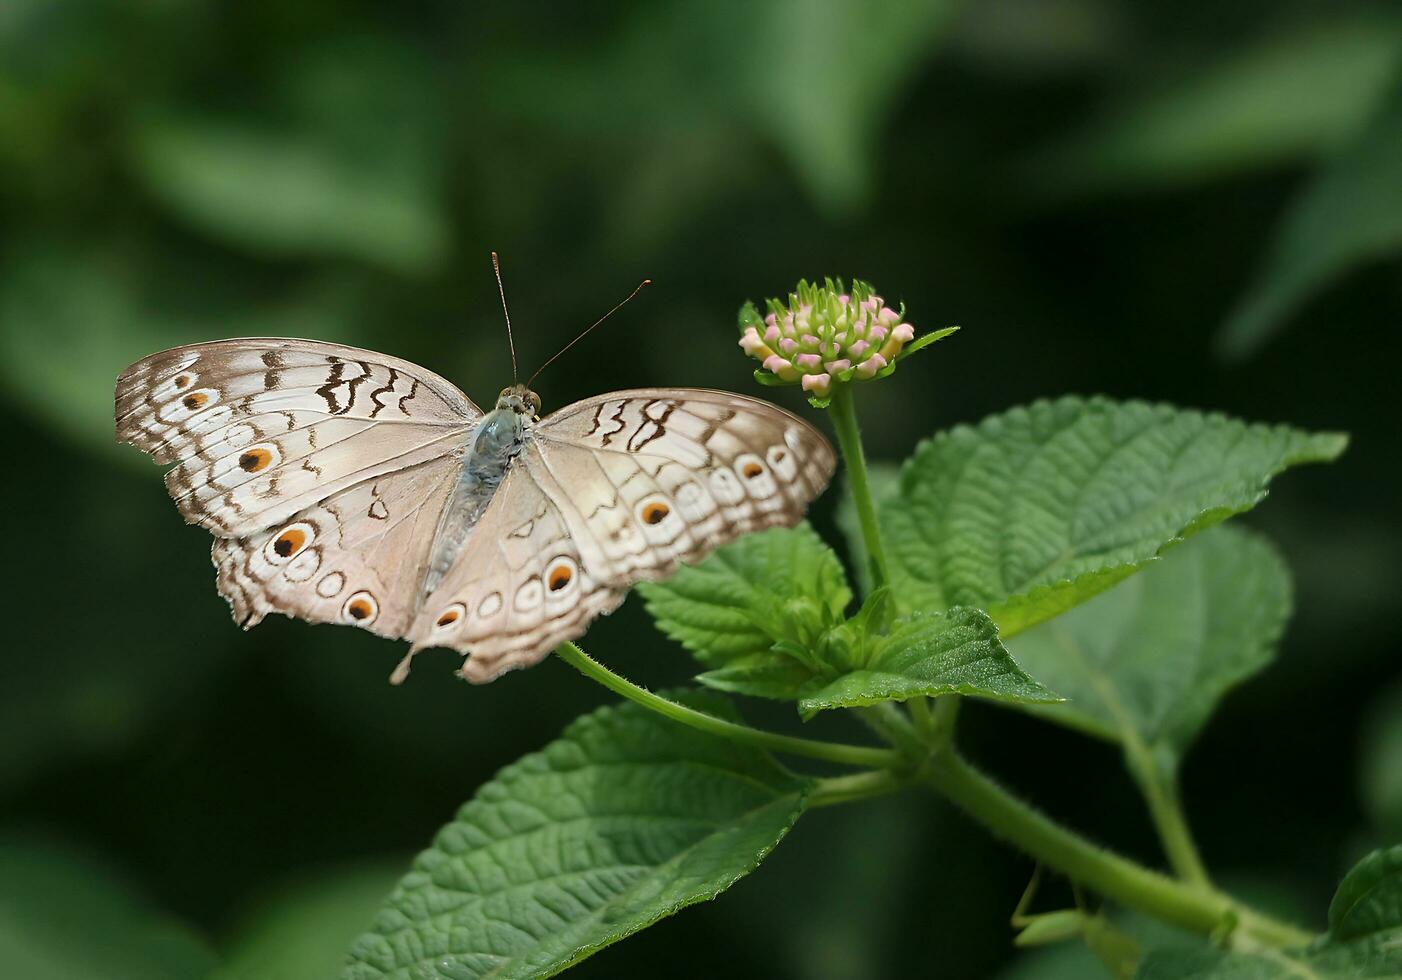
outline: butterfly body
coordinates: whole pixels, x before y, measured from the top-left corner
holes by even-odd
[[[378,353],[300,339],[261,338],[190,345],[138,360],[118,379],[116,398],[117,437],[175,465],[166,484],[185,518],[212,531],[218,587],[245,628],[274,611],[316,622],[340,622],[412,642],[394,678],[402,680],[414,651],[442,645],[470,655],[460,673],[476,683],[536,662],[562,641],[580,635],[594,617],[617,607],[635,581],[661,578],[745,532],[796,522],[833,473],[832,447],[807,423],[765,402],[725,392],[696,389],[646,389],[599,395],[539,418],[540,399],[523,385],[512,385],[485,414],[447,381],[417,365]]]
[[[452,566],[471,532],[487,509],[512,463],[522,452],[539,398],[532,392],[506,389],[499,398],[496,408],[485,416],[471,431],[465,445],[462,467],[452,494],[443,510],[431,549],[431,557],[422,590],[425,595],[434,591]]]

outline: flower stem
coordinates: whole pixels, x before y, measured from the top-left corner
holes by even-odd
[[[889,568],[875,507],[857,421],[851,384],[838,383],[834,385],[830,404],[838,441],[846,469],[849,484],[856,507],[863,538],[872,568],[874,589],[890,582]]]
[[[925,780],[998,836],[1078,882],[1115,901],[1181,927],[1207,935],[1235,934],[1274,948],[1302,946],[1312,939],[1308,933],[1260,914],[1212,888],[1180,881],[1139,865],[1094,844],[1053,821],[1012,795],[950,749],[934,755],[924,773]]]
[[[656,713],[690,727],[734,741],[772,751],[848,765],[882,769],[900,768],[906,765],[904,757],[895,750],[814,740],[774,733],[718,718],[662,697],[618,675],[587,655],[575,643],[567,642],[556,648],[555,654],[586,676],[618,694]]]

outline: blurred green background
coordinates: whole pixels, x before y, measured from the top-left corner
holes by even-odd
[[[3,0],[0,4],[0,382],[8,428],[3,499],[10,569],[0,687],[0,976],[18,978],[324,978],[410,858],[494,770],[552,738],[573,716],[611,697],[554,660],[481,689],[454,680],[449,653],[426,654],[404,689],[385,684],[401,648],[363,633],[281,620],[240,633],[214,589],[205,531],[183,527],[149,460],[112,442],[111,387],[126,363],[172,344],[251,334],[306,336],[373,347],[428,365],[486,404],[511,374],[487,252],[500,250],[524,368],[535,366],[647,276],[655,284],[537,383],[548,409],[609,388],[667,384],[755,390],[732,324],[740,302],[786,291],[801,275],[867,277],[920,328],[966,328],[861,398],[870,454],[897,461],[934,430],[1035,398],[1073,392],[1136,396],[1355,434],[1342,463],[1289,475],[1251,521],[1279,541],[1297,576],[1297,611],[1277,666],[1230,697],[1187,763],[1185,796],[1208,862],[1226,883],[1319,927],[1336,878],[1368,844],[1402,839],[1402,697],[1397,366],[1402,347],[1402,11],[1386,3],[814,0],[597,4],[213,0]],[[1018,957],[1006,921],[1032,868],[933,798],[915,796],[812,814],[762,868],[718,902],[687,911],[585,962],[576,975],[1089,977],[1075,951]],[[972,705],[965,731],[970,753],[1048,811],[1144,861],[1160,859],[1143,811],[1112,750],[1022,716]],[[655,687],[689,677],[689,658],[653,632],[636,599],[590,631],[585,647],[608,664]],[[797,728],[788,708],[756,703],[754,720]],[[831,537],[835,492],[813,514]],[[862,736],[827,718],[818,732]]]

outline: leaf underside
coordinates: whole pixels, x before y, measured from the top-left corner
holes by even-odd
[[[1163,758],[1176,759],[1188,747],[1224,693],[1265,666],[1272,658],[1290,608],[1290,581],[1285,564],[1265,539],[1245,529],[1228,525],[1214,528],[1171,552],[1140,574],[1059,617],[1043,623],[1009,641],[1009,650],[1031,674],[1068,699],[1065,703],[1031,709],[1043,717],[1115,741],[1141,740]]]

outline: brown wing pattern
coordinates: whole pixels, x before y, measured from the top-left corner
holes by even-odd
[[[826,440],[807,423],[767,403],[723,392],[666,389],[622,392],[571,405],[538,424],[456,565],[428,601],[411,635],[415,647],[448,646],[471,655],[460,672],[479,684],[510,670],[536,663],[562,641],[581,635],[595,616],[613,610],[637,580],[661,578],[749,530],[796,523],[833,474],[835,457]]]
[[[452,454],[358,483],[294,515],[284,524],[240,538],[217,538],[212,549],[219,591],[229,601],[235,620],[248,629],[272,611],[314,622],[352,624],[390,638],[406,637],[418,609],[422,582],[440,513],[459,470],[460,454]]]
[[[173,349],[137,361],[120,376],[116,390],[117,439],[136,445],[159,462],[179,461],[167,474],[167,487],[187,521],[202,525],[220,537],[245,537],[280,523],[322,499],[363,480],[422,463],[450,452],[482,413],[449,382],[414,364],[380,354],[310,341],[271,338],[214,342]]]

